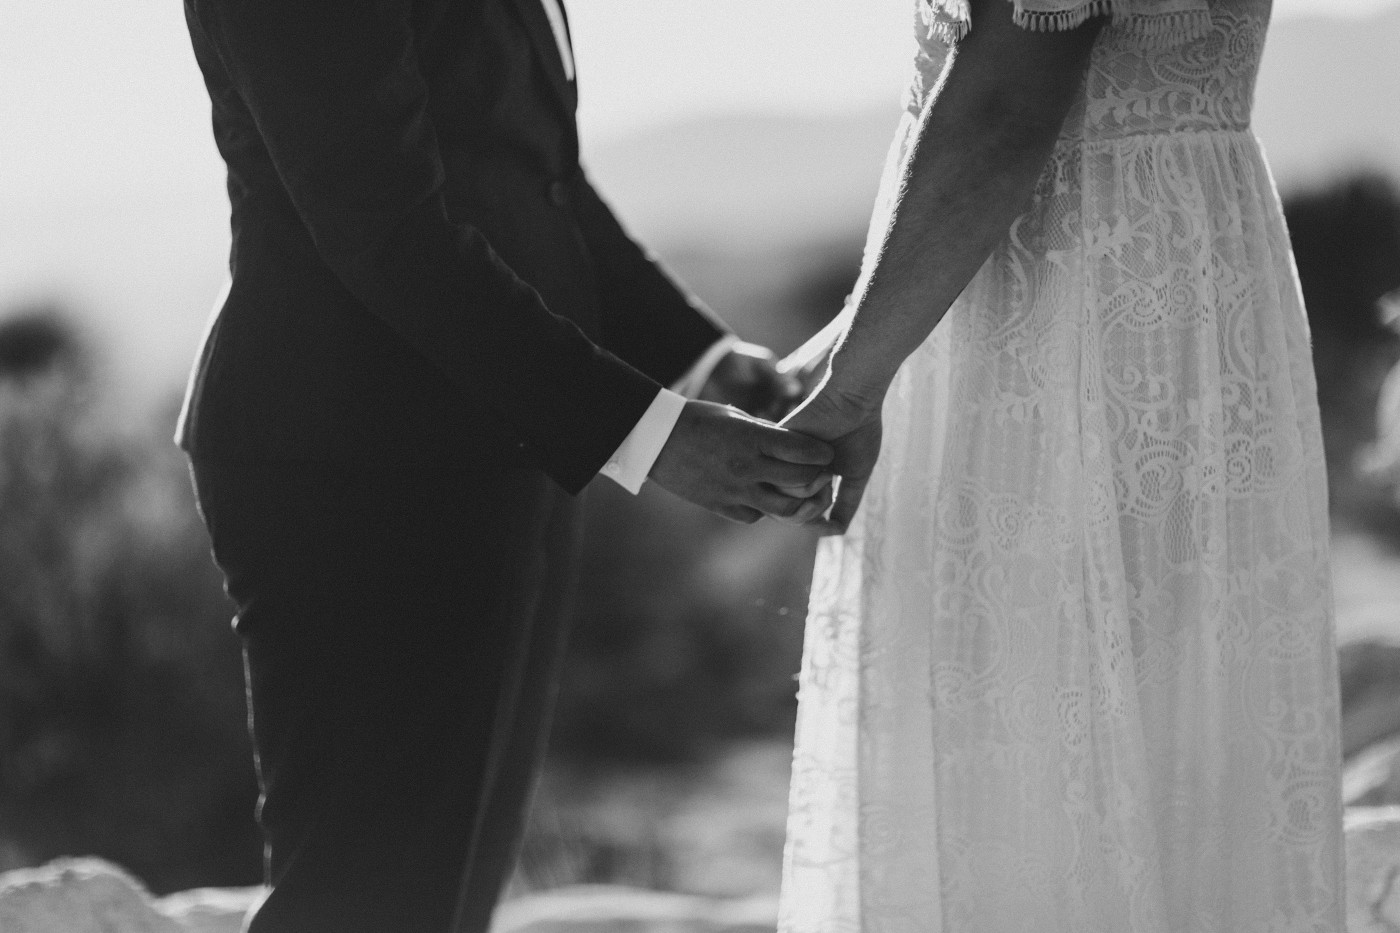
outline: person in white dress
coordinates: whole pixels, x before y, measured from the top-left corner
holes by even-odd
[[[1265,0],[919,0],[917,68],[872,225],[866,261],[820,388],[785,424],[834,443],[841,484],[817,561],[802,666],[780,933],[1343,933],[1338,689],[1329,577],[1326,488],[1308,330],[1275,187],[1249,123],[1254,81],[1271,9]]]

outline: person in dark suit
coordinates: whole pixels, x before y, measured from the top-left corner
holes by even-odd
[[[600,471],[633,490],[646,478],[694,503],[745,523],[768,513],[802,523],[827,508],[830,448],[717,402],[779,407],[795,393],[766,351],[740,344],[627,235],[580,168],[568,26],[555,0],[184,0],[189,33],[211,99],[215,140],[227,165],[232,229],[231,284],[210,325],[178,429],[244,644],[270,893],[250,921],[251,933],[483,931],[516,854],[530,787],[543,744],[566,635],[565,613],[578,543],[577,493]]]

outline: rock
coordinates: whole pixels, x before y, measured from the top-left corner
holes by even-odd
[[[40,868],[17,870],[0,875],[0,930],[4,933],[238,933],[247,910],[254,904],[262,889],[201,889],[154,900],[140,883],[113,864],[91,858],[58,860]],[[744,899],[720,899],[609,886],[574,886],[525,895],[501,904],[491,933],[772,933],[776,924],[776,901],[771,895]],[[1347,933],[1400,933],[1400,806],[1350,807],[1346,815]]]
[[[38,868],[16,870],[0,875],[0,931],[7,933],[239,933],[244,915],[259,894],[259,889],[202,889],[155,900],[138,880],[117,866],[97,858],[60,859]]]
[[[1400,929],[1400,807],[1360,807],[1348,810],[1346,820],[1347,893],[1347,933],[1397,933]]]
[[[1400,363],[1391,368],[1382,385],[1376,410],[1376,437],[1374,442],[1360,452],[1358,467],[1364,477],[1390,488],[1396,504],[1400,504]]]
[[[1345,763],[1342,785],[1344,803],[1349,807],[1380,807],[1400,804],[1400,737],[1394,737],[1366,747]]]
[[[0,873],[0,930],[4,933],[239,933],[245,916],[263,892],[261,888],[197,889],[155,900],[137,879],[117,866],[97,858],[60,859],[42,867]],[[772,933],[776,924],[776,902],[772,897],[737,900],[716,899],[611,886],[575,886],[526,895],[503,903],[497,913],[492,933]]]
[[[182,933],[241,933],[244,918],[266,891],[260,887],[242,888],[202,888],[172,894],[156,902],[157,910],[177,922]]]
[[[773,933],[776,926],[777,903],[771,896],[738,900],[716,899],[686,895],[599,885],[569,887],[527,895],[504,903],[498,908],[491,933]]]
[[[0,877],[0,929],[8,933],[181,933],[178,922],[158,911],[143,885],[117,866],[99,859],[61,859],[38,868],[12,871]]]

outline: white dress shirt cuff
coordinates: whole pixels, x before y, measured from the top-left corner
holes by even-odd
[[[638,493],[671,433],[687,399],[697,397],[720,361],[739,341],[733,334],[717,340],[670,389],[663,389],[600,472],[634,495]]]
[[[634,495],[638,493],[671,433],[686,403],[686,397],[663,387],[635,426],[600,472]]]

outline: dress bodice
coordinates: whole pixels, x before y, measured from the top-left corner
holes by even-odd
[[[1117,139],[1130,136],[1191,131],[1240,130],[1249,126],[1254,86],[1270,13],[1271,0],[1220,0],[1211,4],[1209,29],[1200,36],[1178,44],[1146,43],[1119,24],[1105,26],[1093,52],[1082,98],[1066,118],[1061,138],[1086,141]],[[915,17],[918,42],[915,78],[906,102],[912,111],[921,110],[946,61],[949,45],[938,32],[927,27],[924,0],[917,0]]]

